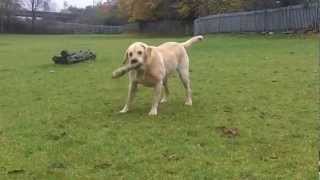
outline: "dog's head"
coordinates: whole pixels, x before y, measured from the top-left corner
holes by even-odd
[[[150,58],[151,52],[151,46],[150,48],[147,44],[139,42],[136,42],[129,46],[129,47],[126,51],[124,59],[123,64],[137,64],[135,63],[143,64],[147,63],[149,56]]]

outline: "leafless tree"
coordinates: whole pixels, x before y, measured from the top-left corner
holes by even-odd
[[[43,2],[43,10],[47,12],[54,11],[56,10],[56,3],[54,1],[50,0],[47,0]]]
[[[6,25],[9,26],[12,17],[12,13],[15,11],[19,10],[21,6],[20,7],[19,0],[1,0],[0,3],[0,32],[4,32],[5,31],[5,27]]]
[[[4,18],[6,10],[6,5],[7,7],[6,2],[7,1],[0,1],[0,32],[4,32]]]
[[[49,7],[50,3],[50,0],[22,0],[24,4],[24,5],[27,9],[31,10],[32,14],[32,31],[34,31],[34,27],[37,15],[36,17],[37,10],[38,11],[43,10],[47,10],[51,7]]]
[[[66,9],[69,7],[68,1],[65,0],[63,4],[63,8]]]

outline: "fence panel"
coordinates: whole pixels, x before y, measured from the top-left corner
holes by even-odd
[[[318,4],[314,4],[308,6],[300,5],[281,8],[261,10],[247,12],[213,15],[199,18],[194,21],[194,33],[197,34],[215,33],[236,32],[265,32],[272,31],[276,32],[294,30],[299,30],[309,28],[315,28],[319,27],[320,15],[320,10]]]

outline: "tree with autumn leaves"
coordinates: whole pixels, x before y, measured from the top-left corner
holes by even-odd
[[[155,13],[155,11],[159,5],[161,1],[162,0],[119,0],[119,6],[121,14],[127,17],[129,21],[136,21],[151,20],[156,18]]]
[[[315,0],[107,0],[100,3],[93,7],[89,6],[83,9],[73,7],[69,7],[68,11],[79,16],[79,23],[116,25],[123,24],[127,22],[137,22],[161,20],[180,20],[191,21],[198,17],[214,14],[235,12],[271,8],[286,6],[304,3],[310,1],[317,1]]]
[[[130,21],[145,21],[167,19],[173,19],[192,20],[200,16],[204,16],[212,14],[224,13],[250,10],[272,8],[292,5],[305,3],[313,0],[118,0],[119,10],[120,8],[120,13]]]

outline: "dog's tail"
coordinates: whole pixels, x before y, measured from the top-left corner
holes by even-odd
[[[196,36],[187,41],[183,43],[180,44],[186,48],[192,47],[190,46],[195,43],[203,40],[204,38],[204,37],[200,35],[201,36]]]

